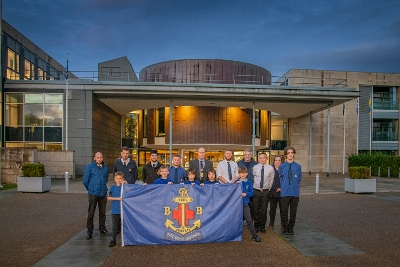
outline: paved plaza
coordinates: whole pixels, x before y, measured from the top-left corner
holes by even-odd
[[[134,266],[195,266],[215,265],[224,266],[259,266],[266,264],[273,266],[396,266],[400,260],[400,178],[377,178],[377,192],[372,194],[353,194],[344,192],[344,175],[332,173],[329,177],[321,173],[317,191],[315,174],[311,175],[304,174],[294,236],[281,235],[281,230],[277,227],[259,235],[263,242],[257,243],[251,241],[247,228],[243,227],[243,241],[194,245],[146,246],[129,246],[121,247],[119,236],[115,248],[108,248],[109,236],[101,236],[96,229],[91,240],[86,240],[87,193],[80,178],[69,180],[67,189],[64,179],[52,179],[52,187],[50,192],[40,194],[34,193],[19,193],[16,189],[0,191],[1,232],[0,239],[0,266]],[[111,230],[111,216],[107,216],[106,227]]]

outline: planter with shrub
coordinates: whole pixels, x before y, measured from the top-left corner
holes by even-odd
[[[50,190],[51,186],[51,177],[45,175],[45,169],[43,164],[39,163],[24,163],[21,168],[22,176],[17,176],[18,191],[23,192],[46,192]]]
[[[371,193],[376,192],[376,179],[372,178],[371,179],[370,169],[366,167],[360,166],[362,167],[349,167],[349,174],[350,178],[345,178],[345,192],[360,193]]]

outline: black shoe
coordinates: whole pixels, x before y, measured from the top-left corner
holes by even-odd
[[[104,229],[100,231],[101,234],[109,236],[111,235],[110,231],[109,233],[107,229]]]
[[[283,234],[285,235],[289,234],[289,230],[286,226],[283,230]]]
[[[116,241],[114,240],[113,240],[109,242],[109,247],[112,247],[116,245]]]
[[[266,233],[266,229],[260,229],[261,234],[262,233]]]
[[[260,242],[261,240],[257,234],[253,234],[252,239],[251,240],[256,242]]]
[[[91,239],[92,237],[92,232],[89,232],[88,230],[86,237],[87,239]]]

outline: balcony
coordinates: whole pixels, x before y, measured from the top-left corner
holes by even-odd
[[[399,110],[399,102],[389,101],[384,101],[374,100],[373,105],[374,109],[379,110]]]
[[[374,132],[373,135],[373,141],[398,141],[398,132]]]

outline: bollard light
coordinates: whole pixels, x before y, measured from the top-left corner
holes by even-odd
[[[316,194],[319,194],[319,174],[316,174]]]
[[[68,172],[65,172],[65,182],[66,192],[68,192],[69,188],[69,181]]]

